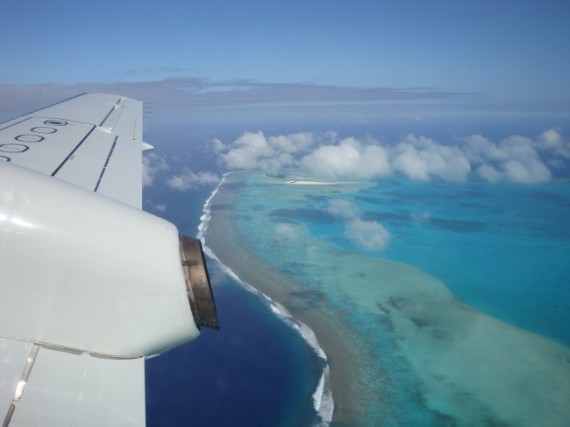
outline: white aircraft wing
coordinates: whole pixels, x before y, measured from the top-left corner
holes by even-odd
[[[4,427],[33,426],[143,426],[145,420],[144,359],[196,338],[200,326],[217,327],[215,308],[199,240],[179,236],[176,226],[140,210],[142,197],[142,102],[115,95],[101,94],[84,94],[0,125],[0,419]]]
[[[64,180],[89,190],[94,191],[141,209],[142,179],[142,102],[114,95],[102,94],[84,94],[0,125],[0,159]]]

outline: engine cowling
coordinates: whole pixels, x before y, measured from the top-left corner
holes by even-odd
[[[122,358],[154,355],[195,338],[201,326],[217,327],[216,312],[200,242],[180,236],[176,227],[165,220],[64,182],[17,166],[4,163],[0,165],[0,335],[74,351],[84,351],[97,355]]]

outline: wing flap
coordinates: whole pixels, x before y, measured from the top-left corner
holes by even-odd
[[[95,358],[85,353],[75,354],[41,347],[20,398],[15,401],[8,427],[55,426],[145,426],[144,371],[144,358],[123,360]]]
[[[0,420],[3,420],[8,413],[26,366],[28,358],[33,346],[33,343],[19,341],[0,337]]]
[[[99,193],[134,207],[141,208],[142,204],[142,190],[133,191],[133,188],[142,188],[142,144],[138,141],[135,143],[122,143],[119,141],[115,145],[106,165],[102,173],[102,178],[96,190]]]
[[[95,128],[82,143],[76,151],[64,161],[58,169],[51,174],[53,176],[92,191],[96,191],[98,182],[102,175],[106,161],[117,138],[111,134],[102,131],[98,128]]]

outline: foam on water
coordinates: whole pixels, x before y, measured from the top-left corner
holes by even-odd
[[[318,426],[327,427],[331,421],[334,409],[334,402],[329,383],[330,370],[326,362],[327,358],[324,350],[320,347],[315,334],[308,326],[293,318],[286,308],[241,279],[232,269],[222,263],[212,250],[207,245],[205,237],[211,218],[211,203],[214,198],[225,181],[227,174],[225,174],[221,181],[204,204],[198,230],[197,236],[202,242],[204,251],[207,256],[215,260],[219,265],[222,271],[249,292],[256,294],[261,300],[265,302],[276,316],[291,326],[291,328],[299,333],[307,343],[325,363],[325,365],[318,385],[312,396],[315,410],[321,421]]]
[[[330,388],[329,381],[330,370],[329,366],[325,364],[319,383],[313,395],[313,399],[314,407],[321,420],[320,426],[327,426],[331,422],[334,410],[334,402],[332,392]],[[319,344],[316,336],[312,330],[305,324],[293,318],[286,308],[282,305],[272,300],[264,295],[274,313],[289,324],[300,333],[304,340],[311,346],[318,356],[326,362],[327,357],[324,351]]]
[[[218,192],[220,187],[224,184],[227,174],[229,173],[225,173],[219,183],[205,202],[202,210],[202,214],[200,217],[200,222],[197,228],[198,228],[197,238],[201,240],[205,244],[205,234],[208,228],[211,218],[211,202]],[[212,253],[211,249],[209,253]]]
[[[319,384],[313,395],[315,409],[320,416],[322,421],[319,425],[319,427],[326,426],[331,422],[334,411],[334,402],[329,384],[330,368],[326,366],[320,379]]]

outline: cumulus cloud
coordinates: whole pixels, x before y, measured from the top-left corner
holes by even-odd
[[[264,160],[274,157],[276,153],[269,145],[262,131],[256,133],[246,133],[239,137],[234,143],[232,149],[223,155],[223,160],[226,166],[231,169],[253,169],[263,165]]]
[[[512,136],[501,141],[497,144],[479,135],[464,138],[464,153],[477,167],[476,172],[479,177],[490,182],[507,181],[525,184],[529,184],[545,182],[551,179],[552,175],[550,171],[539,156],[539,152],[542,142],[519,136]]]
[[[143,187],[150,186],[153,184],[156,175],[161,171],[165,171],[170,170],[170,166],[167,163],[164,157],[160,156],[155,153],[150,153],[143,156],[142,170],[143,174]]]
[[[391,167],[387,152],[382,146],[374,144],[365,145],[354,138],[342,139],[338,145],[325,145],[320,147],[300,160],[300,165],[315,175],[326,178],[339,179],[368,179],[387,176],[391,174]]]
[[[173,174],[173,169],[180,171],[179,167],[173,168],[171,165],[175,164],[177,160],[176,156],[170,156],[168,160],[166,156],[153,153],[148,153],[143,156],[142,180],[144,187],[152,186],[158,178],[169,187],[176,190],[184,191],[191,188],[206,184],[213,184],[218,183],[220,179],[216,174],[209,172],[200,172],[196,173],[187,168],[182,168],[181,173],[177,174]],[[162,209],[156,207],[157,211]],[[165,173],[170,171],[170,174]]]
[[[481,164],[476,170],[477,176],[482,179],[489,182],[499,182],[503,177],[501,172],[496,169],[496,168],[489,164]]]
[[[385,248],[391,238],[390,234],[380,223],[373,221],[367,221],[357,218],[350,221],[347,226],[346,234],[349,239],[358,245],[368,250],[381,250]]]
[[[347,200],[341,199],[330,199],[325,209],[329,213],[338,218],[345,220],[345,236],[356,245],[368,250],[383,250],[389,242],[391,236],[388,230],[381,224],[375,221],[368,221],[361,219],[358,208],[355,204]]]
[[[221,140],[217,138],[215,138],[211,141],[211,145],[212,149],[215,153],[220,153],[224,151],[225,150],[225,146]]]
[[[565,141],[562,134],[559,130],[555,129],[549,129],[540,135],[536,144],[536,147],[540,150],[552,153],[556,156],[561,157],[565,159],[570,159],[570,141]]]
[[[184,169],[182,174],[173,176],[168,179],[166,183],[170,188],[182,191],[202,185],[207,184],[211,184],[218,183],[220,179],[217,175],[210,172],[205,172],[195,173],[188,169]]]
[[[461,182],[466,180],[471,171],[471,166],[469,161],[463,152],[457,146],[449,146],[440,144],[431,139],[423,137],[417,137],[414,135],[408,135],[404,141],[396,145],[392,152],[392,160],[394,170],[398,171],[412,179],[426,181],[436,177],[449,181],[456,181]]]
[[[341,199],[330,199],[328,203],[326,211],[332,215],[337,218],[346,219],[353,219],[359,217],[358,207],[353,203],[347,200]]]
[[[144,202],[145,205],[147,210],[155,211],[160,212],[166,212],[168,207],[164,204],[160,203],[156,204],[151,200],[146,199]]]
[[[436,179],[454,182],[463,182],[471,178],[475,178],[492,182],[506,181],[527,184],[546,182],[553,177],[548,166],[560,168],[570,156],[570,142],[565,141],[560,131],[552,129],[544,132],[535,140],[520,136],[512,136],[495,143],[481,135],[472,135],[450,144],[443,144],[433,139],[411,134],[397,143],[383,144],[370,138],[363,140],[352,137],[340,139],[336,133],[302,133],[267,137],[261,132],[253,133],[247,132],[231,144],[225,145],[219,140],[212,141],[214,150],[219,153],[222,165],[229,169],[258,169],[268,173],[276,174],[286,168],[301,168],[308,174],[317,178],[367,180],[399,174],[414,180],[426,181]]]
[[[266,137],[262,131],[256,133],[248,132],[243,134],[231,144],[226,146],[218,140],[214,140],[212,144],[215,151],[220,154],[221,163],[228,169],[258,169],[268,173],[277,174],[281,169],[296,166],[295,155],[306,150],[313,144],[316,139],[317,135],[310,133],[301,133]]]

